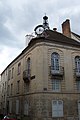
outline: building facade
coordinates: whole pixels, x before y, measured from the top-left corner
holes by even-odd
[[[7,90],[8,76],[8,72],[6,68],[2,73],[1,75],[0,88],[0,95],[1,93],[0,98],[0,112],[1,114],[5,114],[7,110],[7,106],[5,105],[7,105],[6,100],[7,102],[6,98],[7,100]]]
[[[32,39],[31,40],[28,45],[17,58],[14,59],[1,74],[2,88],[3,92],[2,96],[5,96],[4,98],[1,99],[2,109],[4,104],[4,99],[5,98],[6,112],[9,113],[15,114],[18,118],[22,119],[33,120],[71,120],[75,119],[76,120],[80,119],[80,36],[71,32],[69,20],[66,20],[62,25],[62,27],[63,33],[60,33],[54,30],[54,31],[49,29],[49,28],[43,31],[43,33]],[[5,78],[3,77],[6,70],[7,70],[7,75]],[[4,86],[8,86],[6,88],[6,90]],[[3,85],[3,83],[5,84],[7,85]]]

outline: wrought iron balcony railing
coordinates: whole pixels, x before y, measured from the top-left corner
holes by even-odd
[[[31,70],[29,69],[25,70],[23,72],[23,79],[25,82],[29,82],[31,77]]]
[[[62,76],[64,75],[64,68],[61,66],[50,66],[50,73],[51,75]]]

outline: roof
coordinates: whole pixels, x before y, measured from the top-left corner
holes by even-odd
[[[80,48],[80,43],[79,42],[74,40],[74,39],[67,37],[61,33],[60,33],[56,31],[49,30],[45,32],[50,35],[46,38],[51,40],[52,40],[52,41],[57,43],[58,44],[62,44],[70,46],[76,46],[74,47],[78,46],[77,47],[79,46]]]
[[[13,60],[5,69],[1,74],[15,61],[23,54],[35,44],[41,42],[49,42],[53,43],[66,45],[70,46],[79,47],[80,49],[80,43],[79,42],[74,40],[74,39],[69,38],[63,35],[63,34],[56,31],[48,30],[46,30],[43,34],[43,36],[36,37],[31,40],[26,48]]]
[[[76,36],[76,37],[80,38],[80,35],[77,34],[73,32],[70,32]]]
[[[62,44],[70,46],[79,47],[80,47],[80,43],[79,42],[74,40],[74,39],[67,37],[61,33],[57,32],[58,31],[46,30],[47,31],[43,32],[43,35],[39,37],[34,38],[30,41],[29,46],[33,46],[32,45],[36,43],[34,42],[45,42],[43,41],[48,42],[59,44]],[[45,40],[42,40],[43,39]]]

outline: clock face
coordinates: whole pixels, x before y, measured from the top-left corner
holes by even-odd
[[[43,25],[38,25],[34,30],[37,35],[41,35],[43,33],[44,29]]]

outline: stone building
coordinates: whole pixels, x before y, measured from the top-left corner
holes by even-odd
[[[7,102],[7,84],[8,80],[7,82],[8,78],[8,74],[7,67],[1,74],[0,88],[0,113],[1,113],[5,114],[7,110],[7,106],[5,105],[7,105],[6,100]]]
[[[7,81],[6,85],[7,85],[7,93],[5,98],[6,108],[6,112],[14,114],[18,117],[22,119],[31,120],[76,120],[80,119],[80,36],[72,32],[71,31],[70,26],[70,22],[71,21],[67,20],[62,24],[62,29],[63,33],[58,32],[56,29],[52,30],[50,30],[49,25],[47,21],[47,16],[46,16],[42,19],[44,19],[43,25],[40,25],[35,28],[35,32],[37,35],[36,37],[32,38],[27,47],[22,51],[20,55],[15,58],[7,67],[2,73],[1,75],[2,87],[3,85],[3,81]],[[7,77],[3,80],[4,73],[7,69]],[[1,101],[2,106],[4,102],[5,101]],[[5,92],[6,90],[4,90],[4,94]],[[2,89],[4,88],[3,86]],[[4,95],[3,93],[2,96]]]

